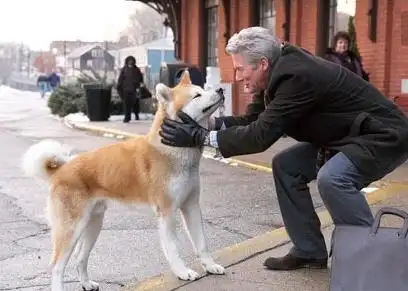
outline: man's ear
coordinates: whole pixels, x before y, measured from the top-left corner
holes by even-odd
[[[271,65],[269,60],[267,58],[263,57],[262,57],[259,64],[260,64],[260,66],[263,72],[264,71],[268,71],[270,66]]]
[[[162,83],[158,83],[156,86],[156,97],[159,103],[163,104],[161,105],[166,105],[171,101],[172,95],[171,89],[169,87]]]

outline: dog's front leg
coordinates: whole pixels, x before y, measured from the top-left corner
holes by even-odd
[[[195,280],[199,278],[198,273],[186,267],[183,261],[180,257],[178,249],[178,243],[176,235],[176,229],[174,213],[166,216],[159,217],[159,232],[161,244],[165,255],[170,265],[172,272],[178,277],[183,280]]]
[[[204,232],[202,215],[199,203],[199,189],[198,189],[187,197],[186,201],[182,204],[181,210],[184,220],[187,229],[195,251],[203,267],[208,273],[215,274],[224,274],[225,270],[223,266],[215,263],[213,259],[209,253]]]

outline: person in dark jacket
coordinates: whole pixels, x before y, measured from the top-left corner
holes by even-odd
[[[41,98],[44,98],[45,94],[48,90],[49,86],[48,82],[48,78],[47,76],[42,74],[42,75],[39,76],[37,80],[37,86],[39,87]]]
[[[131,112],[133,111],[135,115],[135,119],[139,121],[140,102],[139,97],[137,93],[141,85],[143,85],[143,75],[141,71],[137,65],[136,67],[136,59],[132,56],[128,56],[125,60],[125,64],[121,71],[118,79],[117,88],[119,94],[122,100],[123,100],[125,116],[123,122],[128,123],[131,119]]]
[[[231,116],[216,119],[211,129],[201,127],[181,111],[177,114],[182,121],[163,120],[160,134],[164,145],[184,147],[200,147],[204,145],[216,147],[225,158],[233,156],[258,153],[266,150],[285,133],[300,142],[274,156],[272,166],[277,196],[285,227],[294,245],[288,254],[279,258],[268,258],[264,263],[267,269],[290,270],[303,267],[326,268],[328,256],[324,238],[321,232],[319,219],[314,209],[308,186],[309,182],[316,179],[318,190],[335,224],[360,225],[371,225],[373,221],[372,213],[361,189],[391,172],[408,158],[408,120],[404,113],[375,87],[344,67],[325,60],[291,44],[284,44],[262,27],[250,27],[242,30],[229,39],[226,50],[231,56],[237,80],[243,82],[246,88],[255,95],[244,116]],[[321,147],[333,153],[317,167],[317,153]],[[226,129],[220,129],[221,124],[225,125]]]
[[[367,81],[369,81],[369,75],[364,69],[362,63],[361,58],[349,49],[349,46],[351,42],[351,37],[347,32],[343,31],[338,31],[334,37],[332,43],[332,47],[327,50],[324,56],[325,59],[343,66],[348,69],[355,73]]]
[[[48,83],[50,87],[51,92],[54,92],[58,87],[61,83],[61,79],[60,78],[56,72],[52,72],[48,77]]]

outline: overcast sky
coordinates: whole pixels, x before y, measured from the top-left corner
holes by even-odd
[[[137,1],[109,0],[2,0],[0,6],[0,41],[8,41],[23,42],[29,45],[32,49],[39,50],[47,50],[51,41],[56,40],[73,40],[80,39],[86,41],[118,40],[118,35],[126,26],[128,17],[136,7],[144,5]],[[338,11],[343,11],[350,14],[354,14],[356,0],[338,0]]]
[[[2,0],[0,6],[0,41],[10,41],[23,42],[29,45],[33,49],[48,49],[50,42],[54,40],[73,40],[78,39],[95,41],[112,40],[117,40],[119,32],[126,27],[128,17],[137,6],[144,5],[136,1],[135,2],[120,0],[16,0],[12,1],[6,0]]]

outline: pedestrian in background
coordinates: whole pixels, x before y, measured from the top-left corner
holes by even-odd
[[[49,76],[48,78],[48,82],[51,92],[53,92],[57,89],[61,82],[60,78],[56,72],[52,72]]]
[[[136,64],[136,60],[133,56],[129,56],[125,58],[125,63],[122,69],[121,69],[117,84],[117,90],[119,95],[123,102],[124,106],[124,112],[125,116],[123,122],[128,123],[131,119],[131,112],[133,111],[135,115],[135,119],[139,121],[140,103],[140,98],[138,94],[140,87],[143,83],[143,75],[140,69]]]
[[[48,90],[49,89],[48,78],[46,75],[40,75],[37,80],[37,86],[39,87],[41,98],[44,98],[45,94]]]
[[[332,43],[332,48],[329,48],[324,56],[325,59],[338,64],[348,69],[361,77],[367,81],[369,81],[369,75],[364,69],[362,63],[361,58],[354,53],[350,49],[351,38],[348,32],[343,31],[339,31],[333,38]]]

